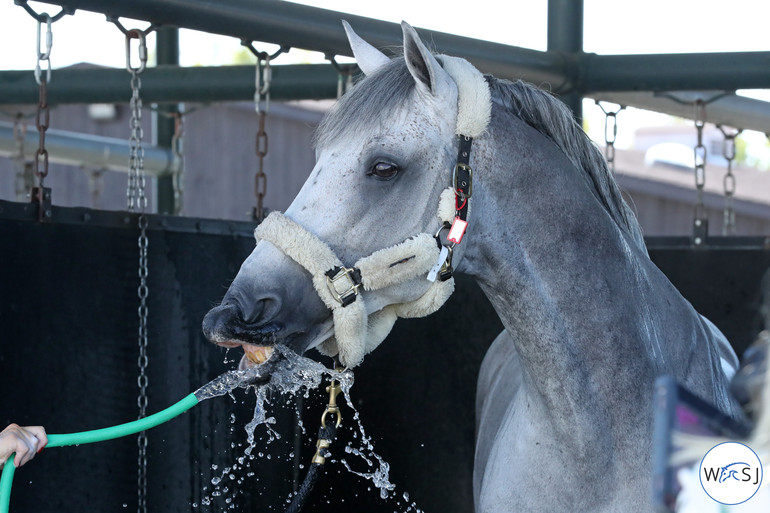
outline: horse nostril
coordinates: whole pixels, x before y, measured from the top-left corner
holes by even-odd
[[[244,322],[249,325],[261,326],[269,323],[277,316],[281,309],[281,301],[276,295],[270,295],[252,301],[247,304],[240,304]]]

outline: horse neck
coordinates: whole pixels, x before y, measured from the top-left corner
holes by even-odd
[[[646,253],[615,223],[586,181],[557,147],[538,132],[520,122],[503,123],[496,118],[487,137],[479,141],[467,247],[460,270],[475,276],[514,341],[524,372],[524,382],[530,394],[543,400],[557,422],[561,419],[565,431],[573,430],[576,412],[583,412],[589,422],[606,423],[606,414],[636,415],[642,405],[649,404],[654,377],[667,372],[682,375],[676,369],[687,365],[688,352],[665,342],[673,336],[691,337],[700,319],[647,257]],[[667,308],[654,308],[655,302],[664,304]]]

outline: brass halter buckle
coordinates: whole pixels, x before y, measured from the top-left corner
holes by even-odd
[[[362,282],[360,270],[353,268],[349,268],[337,266],[325,273],[327,285],[329,291],[335,300],[345,307],[354,302],[359,294],[359,290],[362,285]],[[337,282],[346,278],[348,283],[341,283],[342,287],[347,286],[347,288],[342,290],[337,286]]]

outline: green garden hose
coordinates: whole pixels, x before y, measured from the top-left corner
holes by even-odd
[[[88,431],[63,434],[49,434],[47,448],[77,445],[109,440],[135,434],[157,426],[178,416],[204,400],[223,395],[238,387],[244,387],[264,384],[269,380],[278,363],[285,359],[277,350],[270,359],[257,366],[226,372],[169,407],[152,415],[130,422],[110,427]],[[12,483],[15,470],[13,453],[5,464],[0,477],[0,513],[8,513]]]
[[[195,393],[191,393],[180,401],[165,409],[152,415],[130,422],[105,428],[88,431],[63,434],[48,434],[48,443],[45,448],[68,446],[84,444],[109,440],[135,434],[162,424],[174,418],[198,404],[199,400]],[[13,461],[14,456],[10,455],[4,467],[0,479],[0,513],[8,513],[11,489],[15,468]]]

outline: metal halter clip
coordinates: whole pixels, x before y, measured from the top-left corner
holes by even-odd
[[[345,307],[354,302],[359,292],[359,288],[362,286],[361,275],[359,270],[355,268],[337,267],[325,272],[328,290],[333,295],[334,299]],[[348,288],[342,291],[337,288],[336,282],[344,278],[347,278],[349,285],[345,284]]]
[[[458,162],[453,171],[452,183],[456,194],[464,198],[470,198],[472,194],[473,171],[470,165]],[[458,184],[458,177],[459,171],[463,171],[467,173],[467,181],[460,178]]]

